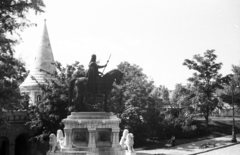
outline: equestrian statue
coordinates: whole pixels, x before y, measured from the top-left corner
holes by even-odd
[[[104,107],[103,105],[103,110],[107,112],[109,111],[108,108],[107,102],[108,96],[111,91],[113,87],[113,85],[114,81],[118,86],[120,84],[123,76],[122,72],[116,69],[112,70],[105,74],[102,73],[97,69],[106,67],[109,61],[110,60],[108,60],[106,65],[102,66],[98,65],[96,62],[96,56],[97,55],[93,54],[90,61],[88,66],[89,68],[87,72],[85,77],[82,77],[74,78],[70,81],[69,90],[69,104],[72,105],[73,100],[75,95],[76,96],[74,102],[75,102],[75,106],[77,109],[77,111],[81,110],[82,111],[86,111],[90,110],[86,107],[86,104],[99,104],[97,99],[99,98],[99,97],[103,99]]]

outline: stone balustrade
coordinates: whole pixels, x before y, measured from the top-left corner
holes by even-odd
[[[4,115],[8,118],[7,119],[10,123],[13,122],[25,122],[29,120],[28,114],[27,111],[9,111],[11,112],[6,112],[6,115]]]

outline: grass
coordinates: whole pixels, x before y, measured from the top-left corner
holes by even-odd
[[[209,123],[208,129],[206,129],[205,124],[205,120],[201,119],[202,120],[194,120],[193,124],[197,125],[198,129],[197,137],[195,137],[187,139],[180,139],[176,138],[176,145],[184,144],[202,140],[207,139],[216,138],[214,137],[219,137],[232,134],[232,120],[230,119],[221,119],[211,120]],[[141,145],[137,146],[136,150],[148,150],[161,148],[165,148],[165,144],[167,143],[167,140],[148,140],[147,142]],[[236,121],[235,122],[235,133],[240,133],[240,121],[238,120]]]

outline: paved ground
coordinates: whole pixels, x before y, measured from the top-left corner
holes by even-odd
[[[231,140],[232,136],[230,135],[228,136],[215,138],[196,142],[179,145],[175,147],[169,148],[164,148],[152,150],[147,150],[137,151],[136,155],[191,155],[198,154],[209,153],[214,150],[221,150],[224,148],[237,145],[240,146],[240,134],[238,134],[237,137],[238,142],[236,143],[232,143]],[[204,144],[207,143],[215,144],[215,147],[211,148],[203,149],[198,148],[203,144]],[[236,155],[239,155],[240,153],[239,151]],[[222,155],[218,153],[217,155]],[[228,154],[223,154],[226,155]]]
[[[234,145],[219,149],[214,150],[207,152],[199,154],[200,155],[240,155],[240,143],[236,144],[238,145]]]

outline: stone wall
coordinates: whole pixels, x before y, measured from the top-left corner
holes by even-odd
[[[28,119],[27,112],[25,111],[15,111],[11,112],[7,112],[6,115],[9,123],[10,124],[4,127],[0,128],[0,138],[2,139],[6,139],[6,142],[7,140],[9,144],[7,150],[8,148],[7,155],[9,152],[9,155],[15,155],[15,144],[16,140],[19,135],[29,135],[30,133],[30,129],[25,124]],[[0,148],[2,145],[2,141],[0,141]]]

